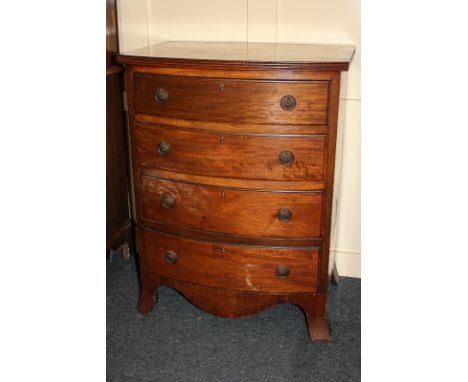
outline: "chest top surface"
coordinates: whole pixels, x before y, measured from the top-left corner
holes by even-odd
[[[304,44],[263,43],[231,42],[190,42],[179,41],[175,42],[164,42],[121,54],[118,58],[118,62],[129,64],[147,64],[173,60],[197,63],[202,62],[249,66],[285,66],[315,68],[327,68],[331,70],[347,70],[354,53],[354,47],[346,45]]]

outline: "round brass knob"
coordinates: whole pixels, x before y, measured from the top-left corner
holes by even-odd
[[[170,209],[174,207],[175,203],[175,199],[172,195],[168,194],[167,194],[165,195],[164,195],[161,201],[161,205],[165,208]]]
[[[296,100],[293,96],[289,95],[286,95],[282,97],[280,101],[281,108],[286,111],[292,111],[296,106]]]
[[[281,152],[279,155],[279,162],[283,165],[287,166],[291,165],[294,161],[294,154],[290,151],[281,151]]]
[[[173,251],[171,250],[167,250],[165,254],[165,258],[166,262],[170,264],[174,264],[177,262],[178,258],[177,254]]]
[[[277,216],[280,221],[284,222],[288,222],[292,217],[292,212],[290,209],[286,208],[282,208],[278,210]]]
[[[165,156],[169,154],[171,150],[171,146],[169,142],[165,141],[161,141],[157,146],[157,151],[161,156]]]
[[[288,278],[290,272],[288,267],[284,266],[281,265],[281,266],[276,267],[276,276],[281,279],[284,279]]]
[[[169,95],[168,91],[167,90],[162,88],[158,88],[156,91],[155,96],[155,100],[159,103],[165,103],[168,101]]]

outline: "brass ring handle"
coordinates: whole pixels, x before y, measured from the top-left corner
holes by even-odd
[[[175,251],[169,250],[165,252],[165,258],[166,262],[170,264],[174,264],[177,262],[178,258],[178,257]]]
[[[168,194],[167,194],[165,195],[164,195],[161,201],[161,205],[165,208],[170,209],[174,207],[175,203],[175,199],[172,195]]]
[[[286,151],[281,151],[279,155],[279,162],[283,165],[287,166],[291,165],[294,161],[294,154],[290,151],[284,150]]]
[[[165,141],[161,141],[157,146],[157,151],[161,156],[165,156],[169,154],[171,150],[171,146],[169,142]]]
[[[288,278],[290,272],[288,267],[284,266],[281,265],[281,266],[276,267],[276,276],[281,279],[284,279]]]
[[[290,209],[286,208],[281,208],[280,210],[279,208],[277,215],[278,219],[282,222],[287,222],[291,220],[292,216],[292,212]]]
[[[169,94],[167,90],[162,88],[159,88],[156,90],[155,97],[156,102],[161,103],[163,103],[162,104],[167,102],[169,97]]]
[[[280,101],[281,108],[286,111],[292,111],[296,106],[296,98],[290,95],[286,95],[282,97]]]

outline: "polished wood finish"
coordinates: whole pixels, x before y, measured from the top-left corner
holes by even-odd
[[[148,254],[148,266],[150,272],[174,279],[210,287],[261,292],[316,292],[317,286],[318,248],[297,248],[259,247],[232,245],[221,243],[194,241],[147,231],[144,235],[145,244]],[[279,278],[276,274],[276,269],[280,266],[288,267],[289,275],[285,278]],[[166,256],[168,252],[178,258],[174,264],[168,262]]]
[[[323,193],[322,227],[321,234],[323,239],[322,252],[327,256],[322,256],[319,261],[320,276],[321,280],[319,284],[319,291],[325,293],[328,288],[328,269],[331,222],[334,176],[335,163],[336,143],[338,116],[339,97],[341,73],[337,72],[332,75],[332,80],[330,84],[330,97],[328,119],[330,129],[327,140],[326,159],[327,166],[326,179],[326,187]]]
[[[348,68],[354,48],[279,44],[198,43],[167,43],[119,56],[118,61],[126,65],[126,81],[128,93],[139,252],[140,290],[139,311],[148,315],[157,300],[157,288],[162,285],[173,287],[199,308],[216,315],[234,318],[255,314],[276,304],[289,303],[298,305],[305,313],[311,339],[329,340],[326,312],[330,223],[340,80],[340,71]],[[281,98],[290,97],[281,107]]]
[[[258,236],[241,235],[221,232],[212,232],[188,227],[172,226],[162,222],[147,221],[142,217],[140,220],[140,226],[151,230],[155,230],[166,233],[175,235],[179,235],[189,239],[218,242],[222,242],[240,245],[265,246],[305,247],[316,246],[320,247],[323,241],[321,237],[312,238],[280,237]]]
[[[305,237],[319,237],[321,225],[322,192],[268,192],[252,190],[244,190],[205,186],[142,176],[141,181],[141,189],[143,193],[141,217],[148,221],[163,222],[168,225],[190,228],[196,228],[207,231],[228,233],[251,236],[263,236],[292,238]],[[277,215],[280,208],[288,208],[292,213],[292,218],[287,222],[280,221]],[[175,202],[172,208],[163,207],[163,199],[167,196],[172,197]]]
[[[120,65],[116,65],[116,56],[118,53],[119,49],[117,15],[117,7],[116,0],[106,0],[106,68],[118,68],[122,69]]]
[[[121,65],[115,64],[115,57],[118,53],[118,49],[116,5],[115,0],[106,0],[106,7],[106,93],[106,252],[116,249],[123,245],[128,249],[132,247],[132,226],[129,209],[129,186],[127,156],[126,125],[122,102],[122,77],[123,69]]]
[[[128,195],[128,182],[126,158],[127,157],[123,115],[121,104],[121,97],[120,79],[118,74],[106,76],[107,88],[107,98],[106,102],[107,108],[106,123],[106,224],[107,250],[114,249],[125,243],[128,243],[131,238],[129,236],[131,225],[130,221]]]
[[[147,272],[142,275],[146,279],[142,284],[138,306],[138,310],[143,314],[149,314],[157,301],[157,293],[156,289],[160,286],[165,285],[175,289],[193,304],[208,313],[225,318],[241,318],[257,314],[277,304],[295,304],[305,313],[310,338],[315,341],[326,341],[330,340],[326,315],[326,294],[310,293],[267,293],[251,292],[209,287],[160,276]]]
[[[252,123],[250,124],[267,123],[300,125],[309,124],[322,125],[326,124],[328,93],[328,82],[295,82],[240,80],[227,79],[193,78],[174,76],[162,76],[137,73],[133,75],[135,111],[142,114],[155,114],[159,116],[168,117],[176,115],[181,119],[211,121],[215,122]],[[280,101],[285,95],[292,95],[296,99],[297,105],[292,111],[286,111],[281,108]],[[155,95],[159,89],[164,89],[168,95],[167,102],[155,102]]]
[[[246,63],[242,64],[242,67],[230,65],[210,64],[197,60],[193,60],[188,63],[184,63],[179,59],[153,59],[151,65],[132,65],[134,73],[139,73],[180,76],[217,78],[222,79],[226,78],[239,79],[262,80],[270,81],[275,80],[294,81],[298,80],[311,81],[328,81],[334,72],[324,71],[312,71],[306,68],[302,68],[295,64],[293,70],[287,68],[287,65],[283,67],[267,66],[259,66],[258,64]],[[128,57],[118,56],[116,62],[128,63]]]
[[[241,133],[246,134],[271,135],[296,135],[303,136],[312,134],[323,135],[328,134],[328,125],[286,125],[264,124],[237,123],[188,120],[177,118],[172,115],[169,117],[164,117],[157,115],[135,114],[134,118],[136,122],[148,123],[160,126],[189,129],[200,131],[209,131],[221,133],[222,132],[237,134]]]
[[[139,165],[144,168],[156,168],[178,172],[197,174],[203,167],[205,176],[261,180],[293,180],[323,181],[325,158],[324,154],[325,144],[325,136],[305,137],[297,137],[265,136],[238,134],[227,134],[198,132],[141,124],[135,124],[135,147],[136,155]],[[278,156],[284,151],[289,151],[293,153],[295,159],[291,165],[282,165]],[[162,143],[168,143],[171,150],[167,153],[158,152],[158,146]]]
[[[287,44],[228,42],[167,42],[146,47],[127,53],[121,62],[132,64],[151,66],[157,65],[166,66],[175,59],[182,67],[201,66],[206,69],[225,68],[247,70],[251,69],[258,70],[266,67],[272,69],[305,69],[309,71],[334,71],[347,70],[354,53],[354,47],[342,45],[308,44]]]
[[[244,189],[269,190],[294,191],[312,191],[323,190],[325,186],[325,181],[306,181],[294,180],[294,182],[287,180],[269,180],[241,178],[227,178],[223,176],[218,177],[203,175],[177,172],[155,168],[142,168],[142,172],[147,175],[160,178],[169,178],[173,180],[177,180],[182,182],[208,185],[213,186]],[[204,171],[209,171],[205,166]],[[211,157],[213,161],[216,158]]]

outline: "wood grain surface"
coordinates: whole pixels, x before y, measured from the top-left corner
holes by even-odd
[[[231,189],[198,185],[142,176],[141,185],[143,194],[142,203],[142,214],[147,220],[175,226],[196,228],[202,230],[254,236],[287,237],[320,237],[322,206],[322,192],[272,192]],[[293,217],[287,222],[280,221],[277,215],[280,208],[290,209]],[[175,201],[174,208],[164,208],[161,201],[169,194]]]
[[[291,124],[305,124],[322,125],[326,124],[328,94],[328,82],[299,82],[259,81],[172,76],[151,75],[136,73],[133,76],[135,109],[136,113],[149,114],[154,114],[165,117],[177,116],[183,119],[223,122]],[[281,97],[291,94],[296,100],[296,107],[290,111],[283,110],[280,105]],[[154,99],[157,89],[165,89],[168,93],[168,99],[166,103],[159,103]]]
[[[145,235],[145,245],[147,253],[149,271],[157,273],[163,276],[179,280],[212,287],[263,292],[315,292],[318,278],[318,249],[302,248],[249,247],[189,240],[147,231]],[[277,278],[276,268],[280,266],[287,267],[289,274],[286,278]],[[169,250],[177,259],[174,264],[168,263],[165,257]]]
[[[347,70],[355,50],[353,46],[332,44],[295,44],[273,43],[237,42],[194,42],[179,41],[160,43],[127,52],[118,58],[122,63],[152,66],[156,65],[169,66],[175,61],[188,67],[202,67],[206,69],[210,69],[222,67],[247,71],[251,69],[272,68],[277,69],[302,68],[309,71],[334,71]]]
[[[340,71],[347,69],[355,48],[338,46],[287,44],[202,43],[178,42],[161,44],[118,56],[117,61],[126,65],[126,76],[139,252],[140,290],[139,311],[148,314],[157,300],[157,288],[162,285],[174,288],[203,310],[224,317],[243,317],[257,313],[275,304],[290,303],[298,305],[305,313],[310,337],[315,340],[329,340],[326,311],[330,233],[340,81]],[[280,165],[279,154],[283,149],[295,154],[292,165]],[[288,111],[281,108],[280,99],[287,95],[295,97],[296,106]],[[290,221],[280,221],[277,214],[281,207],[293,212]],[[168,94],[167,102],[158,102],[155,97],[157,89],[164,89]],[[276,270],[279,265],[289,269],[288,278],[278,278]],[[156,151],[160,142],[169,142],[170,150],[163,155]],[[168,250],[176,254],[176,261],[167,261]],[[169,196],[173,203],[164,207],[162,203]]]
[[[145,168],[155,168],[193,174],[202,174],[206,176],[263,180],[285,180],[322,181],[324,174],[324,159],[325,137],[321,136],[309,137],[287,137],[198,132],[171,128],[166,128],[144,124],[135,124],[135,150],[139,165]],[[284,165],[280,163],[279,156],[282,151],[290,151],[295,156],[292,165]],[[168,142],[170,150],[167,154],[158,152],[158,145]]]
[[[117,249],[123,244],[129,245],[133,241],[131,217],[129,211],[129,188],[127,138],[127,126],[122,104],[123,72],[123,66],[115,64],[115,57],[118,53],[117,9],[115,0],[106,0],[106,252]]]

